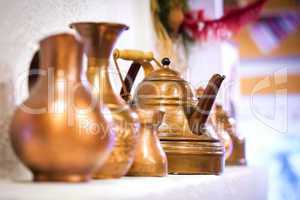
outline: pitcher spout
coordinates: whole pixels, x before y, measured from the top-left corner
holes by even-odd
[[[102,22],[98,23],[94,22],[77,22],[79,23],[74,23],[69,26],[73,28],[80,34],[85,45],[85,52],[90,59],[92,57],[100,59],[108,59],[111,54],[113,47],[117,40],[119,36],[124,30],[128,30],[129,28],[128,26],[124,24],[114,23],[110,23]]]

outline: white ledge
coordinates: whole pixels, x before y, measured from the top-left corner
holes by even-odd
[[[194,175],[170,175],[166,177],[159,178],[151,177],[125,177],[121,179],[113,180],[104,180],[92,181],[88,183],[73,184],[59,183],[40,183],[0,180],[0,200],[39,200],[43,199],[56,200],[68,199],[73,200],[102,200],[106,199],[117,200],[145,200],[149,199],[153,200],[157,199],[180,200],[186,199],[193,200],[207,200],[211,199],[218,200],[267,200],[267,177],[266,172],[258,168],[240,167],[232,167],[226,169],[224,173],[220,176]]]

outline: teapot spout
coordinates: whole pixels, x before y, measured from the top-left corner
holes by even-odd
[[[225,78],[226,77],[219,74],[214,74],[209,81],[208,84],[204,90],[203,94],[200,98],[197,105],[195,110],[192,114],[189,120],[189,125],[192,132],[196,134],[201,134],[201,131],[202,132],[209,115],[221,85]]]

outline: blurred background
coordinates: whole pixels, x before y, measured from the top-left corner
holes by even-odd
[[[249,165],[262,166],[268,169],[269,177],[269,200],[290,199],[296,200],[300,199],[300,114],[300,44],[300,1],[296,0],[269,0],[265,5],[257,21],[242,30],[234,39],[234,45],[238,49],[240,62],[238,67],[240,87],[240,98],[237,103],[238,107],[239,130],[245,134],[247,139],[247,153]],[[225,7],[234,6],[237,1],[225,1]]]
[[[225,39],[206,39],[188,44],[187,67],[186,79],[196,88],[206,82],[213,73],[221,73],[227,76],[221,93],[218,97],[218,101],[223,104],[226,111],[237,120],[238,132],[246,136],[246,148],[248,165],[264,168],[269,176],[269,186],[268,196],[269,200],[300,200],[300,46],[300,0],[268,0],[260,13],[255,13],[257,20],[241,27],[238,32]],[[8,141],[8,123],[15,106],[24,100],[28,96],[27,76],[31,59],[38,47],[38,42],[41,38],[57,32],[73,32],[69,28],[69,24],[76,21],[111,21],[124,23],[130,26],[130,30],[124,33],[116,46],[120,48],[130,48],[157,52],[157,44],[151,18],[150,0],[57,0],[45,0],[41,1],[31,0],[12,0],[8,1],[0,0],[0,103],[1,107],[0,116],[0,178],[12,178],[29,177],[28,172],[15,157]],[[226,14],[228,10],[240,8],[254,2],[253,0],[188,0],[189,8],[193,10],[203,10],[207,20],[219,19]],[[113,87],[119,92],[120,84],[117,78],[113,78]],[[122,64],[122,73],[127,73],[128,64]],[[140,74],[139,79],[143,78]]]

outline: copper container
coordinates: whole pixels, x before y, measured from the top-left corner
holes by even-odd
[[[174,174],[195,174],[214,175],[218,175],[222,173],[224,168],[225,161],[224,156],[224,147],[217,136],[213,134],[214,132],[211,127],[207,126],[206,130],[202,130],[202,135],[193,138],[189,137],[182,137],[163,139],[161,141],[163,147],[167,154],[168,162],[168,169],[169,173]]]
[[[132,88],[127,88],[122,76],[117,60],[119,58],[127,60],[133,61],[142,57],[145,59],[153,57],[152,53],[138,55],[134,54],[137,52],[128,50],[122,51],[115,49],[114,53],[113,53],[115,65],[118,72],[120,80],[122,84],[121,96],[131,107],[138,114],[139,120],[141,127],[139,131],[138,138],[137,147],[132,167],[130,169],[127,175],[130,176],[157,176],[159,177],[168,175],[167,160],[166,155],[161,146],[158,136],[158,128],[160,125],[163,118],[164,113],[160,111],[156,111],[148,109],[142,109],[138,107],[132,102],[130,93]],[[151,69],[151,64],[147,66]],[[122,95],[124,90],[126,95]],[[144,73],[147,74],[147,69]]]
[[[231,139],[232,143],[232,150],[231,154],[227,157],[226,161],[226,165],[246,165],[245,146],[245,138],[241,135],[237,134],[236,130],[235,125],[234,119],[230,118],[226,112],[220,104],[216,104],[215,108],[214,121],[213,119],[214,123],[218,128],[219,133],[220,132],[224,132],[224,131],[228,133]]]
[[[46,75],[40,76],[37,83],[33,87],[29,97],[22,105],[18,107],[12,120],[10,132],[12,145],[17,155],[24,164],[32,171],[35,181],[58,181],[75,182],[86,181],[90,179],[93,171],[104,163],[112,150],[114,134],[110,131],[109,124],[101,114],[102,109],[93,103],[94,101],[90,92],[87,88],[87,84],[81,80],[82,72],[81,66],[83,53],[83,45],[74,36],[67,34],[59,34],[43,39],[40,43],[40,64]]]
[[[137,148],[133,164],[129,171],[127,175],[130,176],[156,176],[160,177],[165,176],[168,174],[167,160],[165,152],[163,150],[157,135],[159,124],[160,126],[163,115],[162,111],[157,111],[140,109],[136,109],[140,120],[141,126],[139,133],[139,137],[137,145]]]
[[[113,178],[119,178],[125,175],[128,171],[132,163],[134,158],[137,135],[139,125],[137,116],[123,100],[119,96],[115,94],[111,85],[109,74],[109,57],[111,54],[112,49],[117,39],[121,32],[128,29],[127,25],[112,23],[92,23],[85,22],[81,23],[75,23],[70,26],[78,31],[83,40],[85,48],[85,52],[88,58],[87,77],[93,88],[93,93],[95,97],[97,97],[99,105],[103,106],[104,105],[108,107],[109,111],[105,113],[105,117],[113,119],[113,129],[116,134],[116,139],[114,148],[109,158],[101,169],[100,169],[94,174],[94,178],[98,179]]]
[[[129,50],[124,51],[118,50],[117,55],[126,59],[133,58],[134,62],[131,66],[125,79],[126,88],[122,90],[122,96],[127,97],[126,92],[131,88],[139,69],[143,67],[146,76],[143,80],[137,87],[133,100],[140,109],[160,110],[165,113],[159,131],[159,137],[168,159],[169,173],[182,174],[218,174],[222,172],[224,164],[224,147],[213,130],[205,125],[210,111],[216,95],[224,77],[218,75],[214,75],[205,91],[205,95],[210,95],[209,99],[203,97],[198,101],[190,84],[181,78],[178,72],[173,70],[168,67],[170,63],[169,59],[163,59],[162,65],[156,61],[157,67],[150,65],[151,61],[155,60],[152,54],[144,52]]]
[[[142,83],[138,85],[135,97],[135,101],[143,108],[159,109],[165,112],[165,116],[159,130],[159,134],[162,145],[167,155],[168,161],[168,172],[174,174],[219,174],[223,171],[224,163],[224,147],[217,136],[210,127],[206,127],[206,121],[208,117],[214,98],[207,101],[205,99],[198,101],[195,97],[194,92],[189,83],[182,79],[177,72],[167,67],[170,62],[167,60],[162,60],[164,67],[155,71],[145,78]],[[213,96],[217,94],[209,93]]]

